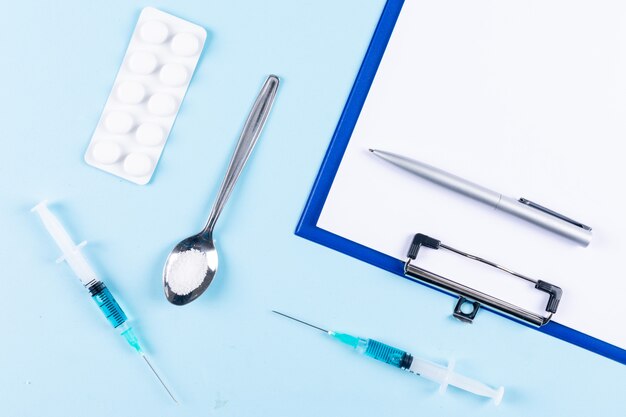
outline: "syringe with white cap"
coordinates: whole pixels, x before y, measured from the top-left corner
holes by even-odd
[[[88,291],[110,324],[117,329],[131,347],[142,357],[173,400],[177,402],[175,398],[152,366],[140,345],[137,337],[132,328],[128,323],[126,315],[103,282],[99,280],[97,276],[81,252],[81,248],[87,244],[85,240],[76,246],[61,223],[49,210],[47,206],[47,201],[43,201],[31,210],[39,215],[45,227],[61,250],[63,255],[56,262],[66,261],[75,274]]]
[[[504,387],[493,388],[481,382],[457,373],[453,371],[454,362],[450,361],[447,367],[425,360],[414,357],[407,352],[372,339],[368,339],[324,329],[274,310],[273,312],[321,331],[327,334],[336,340],[353,348],[359,353],[385,363],[423,377],[440,384],[439,392],[444,393],[448,386],[453,386],[479,396],[491,398],[495,405],[499,405],[504,395]]]

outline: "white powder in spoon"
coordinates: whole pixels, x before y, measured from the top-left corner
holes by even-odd
[[[207,260],[204,253],[196,249],[192,249],[178,253],[173,263],[170,268],[168,275],[168,284],[170,289],[175,293],[179,295],[186,295],[200,286],[204,279],[208,268]]]

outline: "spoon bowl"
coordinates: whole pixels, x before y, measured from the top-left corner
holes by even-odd
[[[163,283],[165,296],[170,303],[177,305],[187,304],[199,297],[208,287],[213,280],[217,271],[218,263],[218,254],[212,237],[215,224],[227,201],[242,170],[253,149],[266,121],[274,101],[279,83],[279,78],[271,74],[265,82],[249,114],[232,157],[225,176],[204,229],[199,233],[183,240],[175,246],[167,258],[163,273]]]
[[[164,280],[163,284],[166,297],[172,304],[179,305],[184,305],[190,303],[201,295],[208,287],[211,283],[217,271],[218,265],[218,253],[211,235],[204,233],[200,233],[189,237],[180,242],[173,248],[166,261],[163,274]],[[183,280],[169,280],[165,277],[170,277],[177,272],[173,271],[187,258],[190,251],[196,256],[196,263],[195,274],[193,271]]]

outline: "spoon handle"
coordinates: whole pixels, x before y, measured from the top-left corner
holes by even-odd
[[[212,232],[216,222],[232,191],[237,180],[257,141],[266,121],[274,101],[279,83],[278,77],[274,75],[270,75],[265,82],[249,114],[230,162],[226,174],[219,191],[206,224],[203,230],[204,234]]]

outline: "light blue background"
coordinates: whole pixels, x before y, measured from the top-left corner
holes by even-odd
[[[1,139],[0,164],[0,256],[3,264],[0,310],[0,415],[5,416],[244,416],[395,415],[626,416],[626,401],[623,394],[626,367],[486,312],[470,327],[449,319],[452,299],[295,236],[293,232],[385,1],[379,0],[153,1],[73,1],[61,2],[19,1],[4,5],[0,18]],[[87,166],[81,159],[113,82],[139,11],[149,4],[207,27],[210,37],[153,180],[148,186],[137,186]],[[283,81],[274,111],[216,231],[221,263],[217,278],[204,296],[184,308],[166,303],[161,288],[161,268],[170,248],[178,241],[201,228],[249,108],[266,75],[275,72]],[[182,403],[175,406],[142,363],[104,321],[67,266],[53,263],[60,253],[29,208],[46,197],[54,203],[52,207],[77,241],[88,240],[86,255],[131,316],[151,358]],[[275,308],[321,325],[379,339],[440,363],[454,356],[458,370],[508,390],[499,409],[476,397],[455,391],[440,397],[434,384],[354,354],[310,329],[269,313]]]

